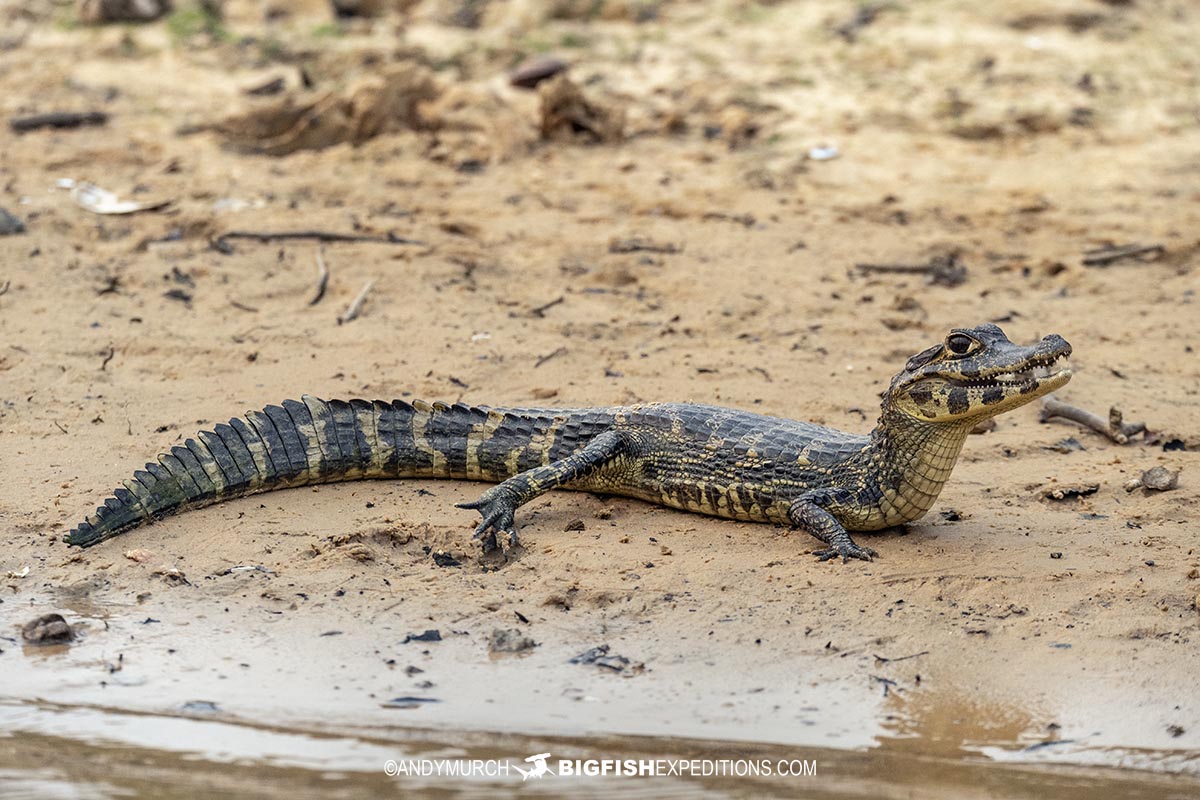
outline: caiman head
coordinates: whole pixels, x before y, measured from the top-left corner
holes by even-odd
[[[973,328],[953,328],[943,342],[914,355],[892,381],[884,402],[885,407],[901,412],[918,420],[933,422],[977,422],[1029,402],[1065,385],[1072,375],[1068,359],[1071,353],[1070,343],[1053,333],[1030,347],[1012,343],[1000,328],[992,323]]]

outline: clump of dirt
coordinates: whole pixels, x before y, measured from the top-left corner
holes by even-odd
[[[343,143],[360,144],[376,136],[400,130],[418,130],[428,126],[421,113],[421,105],[438,98],[439,92],[432,72],[423,65],[409,62],[389,66],[376,75],[361,78],[345,90],[313,93],[290,94],[278,100],[264,101],[247,110],[213,123],[212,127],[236,150],[280,156],[302,150],[322,149]]]

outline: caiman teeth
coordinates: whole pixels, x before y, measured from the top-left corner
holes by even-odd
[[[1000,385],[1020,386],[1046,379],[1055,377],[1070,369],[1069,358],[1063,354],[1051,359],[1047,359],[1040,362],[1035,361],[1027,368],[1014,371],[1008,371],[989,376],[953,381],[955,384],[972,388]]]

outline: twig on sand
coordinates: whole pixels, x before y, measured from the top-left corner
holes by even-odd
[[[374,284],[374,280],[369,280],[360,292],[351,303],[345,312],[336,319],[339,325],[347,323],[357,318],[360,314],[366,299]]]
[[[1083,252],[1083,266],[1107,266],[1118,261],[1126,259],[1136,259],[1140,261],[1153,261],[1162,257],[1166,252],[1166,248],[1162,244],[1144,245],[1135,243],[1127,245],[1111,245]]]
[[[874,654],[876,661],[880,663],[892,663],[907,660],[929,654],[931,652],[927,650],[905,656],[889,658]]]
[[[535,361],[534,368],[537,368],[543,365],[552,359],[565,354],[568,352],[566,347],[560,347],[548,354],[540,357]]]
[[[330,272],[323,256],[323,248],[319,248],[316,254],[316,262],[318,269],[318,281],[315,296],[309,301],[308,305],[313,306],[320,302],[325,295],[330,277]]]
[[[562,303],[566,300],[564,295],[560,295],[555,299],[548,302],[529,311],[529,316],[540,318],[544,317],[546,311]]]
[[[9,120],[10,127],[14,132],[23,133],[43,128],[53,128],[57,129],[72,128],[93,125],[101,125],[107,122],[109,118],[108,114],[100,111],[90,111],[86,112],[53,112],[22,117],[16,117]]]
[[[1117,444],[1126,444],[1132,436],[1146,431],[1145,423],[1124,423],[1123,414],[1116,406],[1111,407],[1107,421],[1093,413],[1058,400],[1051,394],[1044,398],[1039,414],[1039,420],[1044,423],[1054,418],[1066,419],[1082,425],[1107,437]]]
[[[665,254],[676,254],[682,252],[682,247],[674,243],[663,243],[641,237],[631,237],[633,238],[611,240],[608,248],[610,253],[621,254],[640,252],[647,252]]]
[[[933,256],[926,264],[856,264],[856,269],[864,273],[925,274],[927,283],[953,288],[966,282],[967,271],[965,266],[960,263],[956,254]]]
[[[231,239],[245,239],[263,243],[286,240],[309,239],[324,242],[347,242],[404,245],[423,245],[423,242],[398,236],[390,232],[384,235],[352,234],[318,230],[278,231],[261,231],[235,230],[221,234],[211,241],[211,247],[223,253],[232,253]]]

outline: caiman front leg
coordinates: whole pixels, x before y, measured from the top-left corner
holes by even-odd
[[[518,544],[514,515],[517,508],[544,493],[565,484],[584,479],[594,474],[624,452],[628,443],[627,438],[617,431],[607,431],[590,440],[587,445],[567,458],[520,473],[487,490],[478,500],[470,503],[456,504],[458,508],[479,510],[483,519],[475,532],[475,538],[483,540],[485,552],[496,548],[496,533],[507,533],[513,546]]]
[[[851,538],[847,530],[826,507],[836,502],[836,498],[826,493],[803,495],[792,502],[789,508],[789,517],[793,525],[807,532],[827,544],[828,548],[814,553],[820,561],[825,561],[840,555],[845,563],[852,557],[870,562],[877,554],[873,549],[857,545]]]

